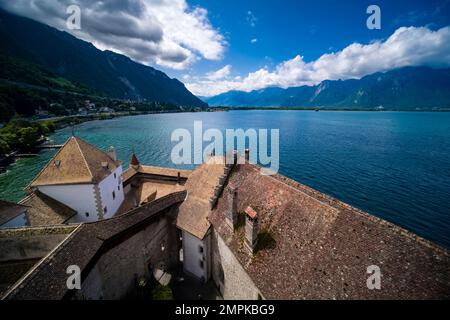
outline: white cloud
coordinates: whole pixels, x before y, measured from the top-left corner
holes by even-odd
[[[252,38],[250,42],[253,44],[257,42],[259,40],[257,38],[253,38],[253,40]]]
[[[216,71],[212,72],[206,74],[206,79],[213,81],[220,80],[228,77],[231,71],[231,65],[227,65],[222,68]]]
[[[0,0],[0,6],[11,12],[31,18],[68,32],[84,40],[91,42],[99,48],[113,51],[124,54],[133,59],[145,64],[155,63],[164,66],[177,69],[184,69],[199,59],[218,60],[222,58],[226,45],[224,38],[219,31],[214,28],[209,21],[207,11],[200,7],[191,8],[184,0],[113,0],[103,1],[81,0],[14,0]],[[69,5],[78,5],[81,10],[81,30],[67,30],[66,25],[67,14],[66,10]]]
[[[249,10],[247,13],[246,18],[247,23],[252,27],[255,27],[258,19],[256,17],[253,13],[253,12]]]
[[[314,85],[324,80],[330,80],[359,78],[372,73],[386,71],[400,67],[415,66],[450,67],[450,27],[446,27],[433,31],[427,28],[401,27],[394,32],[386,41],[377,40],[365,45],[356,43],[350,45],[338,52],[323,55],[315,61],[305,62],[302,56],[298,55],[292,59],[282,62],[271,71],[266,67],[250,73],[241,79],[214,81],[207,78],[197,78],[185,85],[195,94],[209,96],[232,90],[250,91],[273,86],[285,87],[307,85]]]

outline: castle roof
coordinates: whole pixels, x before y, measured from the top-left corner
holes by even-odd
[[[78,213],[75,210],[60,202],[55,199],[50,197],[39,191],[35,190],[29,195],[23,199],[20,203],[27,206],[26,215],[30,225],[35,226],[52,225],[56,225],[65,223]]]
[[[136,153],[133,153],[131,158],[130,165],[135,166],[139,165],[139,162],[135,154]]]
[[[142,178],[165,178],[163,177],[177,178],[179,173],[181,179],[185,180],[189,177],[192,172],[191,170],[182,170],[171,168],[151,166],[140,165],[136,168],[130,167],[124,171],[123,176],[123,183],[126,184],[132,178],[139,174]]]
[[[18,282],[1,298],[9,300],[58,300],[71,297],[75,292],[67,288],[67,266],[75,264],[80,267],[82,273],[88,274],[102,256],[110,250],[158,219],[164,214],[177,206],[186,197],[186,191],[173,193],[119,216],[95,222],[79,224],[51,253],[39,261],[37,265]]]
[[[208,220],[208,217],[211,211],[211,205],[209,200],[214,194],[214,190],[219,183],[219,179],[224,173],[224,159],[218,156],[210,158],[207,162],[200,165],[197,169],[193,171],[186,183],[185,186],[188,195],[186,199],[180,206],[177,221],[177,227],[195,236],[200,239],[203,239],[209,229],[211,224]]]
[[[100,182],[114,171],[122,162],[116,161],[107,154],[94,146],[79,138],[73,136],[66,141],[63,146],[47,164],[34,180],[30,183],[29,187],[33,187],[49,185],[76,184],[94,184]]]
[[[260,174],[260,167],[248,164],[235,166],[230,176],[223,192],[209,218],[215,230],[227,245],[265,298],[270,299],[407,299],[450,298],[450,256],[448,251],[401,228],[381,219],[377,218],[312,189],[280,175],[269,176]],[[241,248],[246,236],[241,222],[237,230],[232,231],[225,219],[228,208],[227,193],[229,188],[237,188],[237,206],[240,221],[244,219],[244,212],[250,205],[257,214],[260,226],[256,252],[252,254]],[[367,285],[368,274],[366,269],[372,265],[378,265],[381,270],[381,290],[368,290]]]

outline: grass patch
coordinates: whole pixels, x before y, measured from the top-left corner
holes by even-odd
[[[152,299],[153,300],[173,300],[173,294],[171,288],[168,286],[164,286],[159,284],[153,288],[151,293]]]

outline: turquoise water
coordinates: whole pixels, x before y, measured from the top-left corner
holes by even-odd
[[[204,128],[244,128],[280,128],[280,173],[412,231],[439,244],[450,247],[450,113],[363,112],[260,111],[259,110],[207,113],[190,113],[147,115],[84,123],[78,126],[75,131],[77,135],[104,149],[112,145],[116,147],[119,159],[123,160],[127,167],[131,152],[135,152],[142,163],[161,166],[174,166],[170,160],[171,149],[175,143],[171,143],[170,138],[172,131],[177,128],[186,128],[192,130],[194,120],[202,120]],[[11,167],[8,172],[0,176],[0,198],[18,201],[23,195],[22,188],[34,177],[56,151],[44,151],[36,158],[20,160]],[[55,143],[63,143],[71,133],[71,129],[67,128],[58,132],[51,137]]]

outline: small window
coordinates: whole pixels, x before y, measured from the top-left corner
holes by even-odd
[[[120,185],[118,185],[118,189],[120,192]]]
[[[116,173],[114,173],[114,178],[116,178]]]
[[[199,253],[203,253],[204,251],[204,250],[203,246],[199,246]]]
[[[204,267],[204,261],[200,260],[200,268],[203,269]]]
[[[85,212],[85,216],[88,217],[89,217],[89,212]]]
[[[107,212],[107,207],[105,205],[104,210],[105,215]]]
[[[116,196],[115,194],[115,191],[114,192],[113,190],[112,195],[114,201]]]

